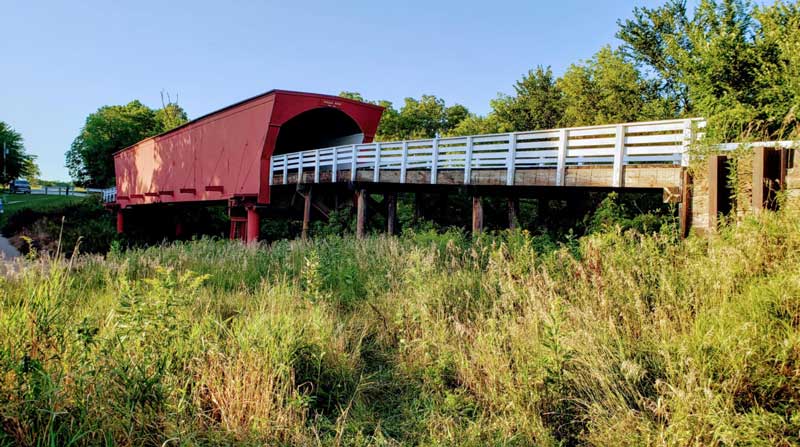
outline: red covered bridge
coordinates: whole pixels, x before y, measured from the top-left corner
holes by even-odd
[[[738,148],[739,144],[718,145],[718,155],[708,156],[708,168],[689,175],[690,147],[702,140],[704,119],[684,119],[440,138],[406,141],[372,143],[382,112],[382,107],[333,96],[274,90],[206,115],[166,133],[144,140],[115,154],[117,223],[120,233],[131,208],[141,208],[159,213],[176,204],[226,202],[231,220],[231,237],[253,241],[258,239],[261,211],[276,216],[295,208],[298,192],[303,200],[303,236],[307,235],[312,212],[325,217],[350,200],[356,206],[356,235],[364,236],[369,218],[368,209],[385,214],[388,232],[394,232],[398,192],[414,192],[417,212],[421,217],[426,207],[424,198],[466,192],[473,197],[472,226],[474,232],[483,229],[483,196],[494,195],[508,198],[508,224],[514,226],[520,197],[537,197],[540,207],[553,198],[571,201],[570,208],[580,211],[587,192],[625,189],[663,191],[664,200],[679,203],[682,231],[685,235],[690,225],[700,230],[714,230],[719,215],[731,209],[726,152]],[[789,187],[795,177],[793,142],[748,143],[754,149],[752,201],[754,210],[775,205],[775,191]],[[175,233],[181,233],[181,220],[177,220]],[[372,194],[382,196],[382,202],[374,201]]]
[[[258,238],[259,216],[255,206],[270,204],[269,172],[272,155],[324,147],[372,142],[383,110],[380,106],[333,96],[277,90],[273,90],[203,116],[168,132],[142,141],[114,154],[117,195],[117,229],[122,233],[124,226],[124,209],[143,205],[156,204],[225,201],[233,208],[245,208],[246,219],[232,217],[232,237]]]

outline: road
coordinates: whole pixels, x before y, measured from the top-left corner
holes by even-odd
[[[4,258],[9,259],[14,258],[20,256],[20,252],[11,244],[7,238],[0,236],[0,253]]]

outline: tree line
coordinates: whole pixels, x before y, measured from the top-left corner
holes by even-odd
[[[800,105],[800,6],[795,2],[781,0],[770,6],[755,6],[746,0],[702,0],[691,10],[685,0],[670,0],[656,8],[636,7],[629,18],[618,20],[619,46],[605,45],[589,59],[574,63],[558,78],[547,65],[538,65],[516,81],[510,94],[500,94],[490,102],[491,110],[486,116],[476,115],[460,104],[447,105],[444,99],[431,95],[405,99],[398,109],[389,101],[368,101],[358,92],[342,92],[340,96],[382,105],[385,109],[375,138],[380,141],[505,132],[687,117],[705,117],[709,122],[708,137],[715,140],[762,139],[790,139],[798,136],[797,110]],[[76,183],[94,186],[109,186],[114,184],[113,153],[150,136],[166,131],[188,121],[185,112],[176,104],[170,102],[161,109],[150,109],[136,100],[124,106],[106,106],[91,114],[67,154],[67,165]]]
[[[797,111],[800,104],[800,8],[797,2],[779,1],[770,6],[755,6],[744,0],[703,0],[691,11],[684,0],[671,0],[657,8],[635,7],[631,18],[618,21],[617,36],[622,43],[618,47],[604,46],[590,59],[572,64],[561,77],[556,77],[549,66],[536,66],[514,84],[512,94],[500,94],[490,102],[491,110],[485,117],[474,114],[461,105],[447,106],[443,100],[434,96],[423,96],[419,101],[409,97],[398,111],[388,100],[375,102],[387,108],[376,136],[379,140],[505,132],[687,117],[706,117],[709,121],[710,138],[732,140],[746,138],[784,139],[796,137],[798,133]],[[359,93],[343,92],[341,96],[364,100]]]
[[[38,176],[39,169],[35,162],[36,156],[28,153],[24,145],[24,141],[21,134],[15,130],[7,123],[0,121],[0,164],[0,185],[7,185],[10,181],[20,178],[32,178]]]

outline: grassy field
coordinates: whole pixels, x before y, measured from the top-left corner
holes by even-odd
[[[800,440],[800,210],[796,207],[748,219],[714,237],[677,241],[671,232],[646,236],[609,231],[559,245],[523,232],[507,232],[473,241],[457,233],[417,233],[398,238],[332,238],[249,247],[225,241],[204,240],[95,256],[32,261],[0,278],[0,436],[1,445],[545,445],[796,445]]]
[[[4,214],[0,216],[0,223],[4,222],[6,217],[24,208],[29,208],[40,211],[80,202],[86,199],[82,197],[49,195],[19,194],[0,193],[0,199],[3,202]]]

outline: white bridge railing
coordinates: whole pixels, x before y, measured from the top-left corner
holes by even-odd
[[[556,172],[556,185],[564,185],[566,166],[583,166],[602,165],[613,166],[612,186],[621,186],[623,166],[645,164],[688,165],[688,147],[697,138],[705,124],[704,119],[682,119],[662,121],[523,132],[349,145],[276,155],[271,158],[269,181],[270,186],[276,174],[281,174],[282,183],[286,184],[290,173],[297,173],[297,182],[303,182],[303,173],[313,169],[313,183],[320,183],[320,172],[330,172],[332,181],[336,181],[338,172],[349,171],[350,181],[356,181],[358,169],[372,170],[372,181],[379,182],[381,170],[398,170],[400,183],[406,183],[406,172],[418,170],[430,171],[430,182],[436,184],[438,171],[463,170],[465,184],[470,183],[472,170],[506,170],[506,185],[513,185],[517,169],[554,168]]]

